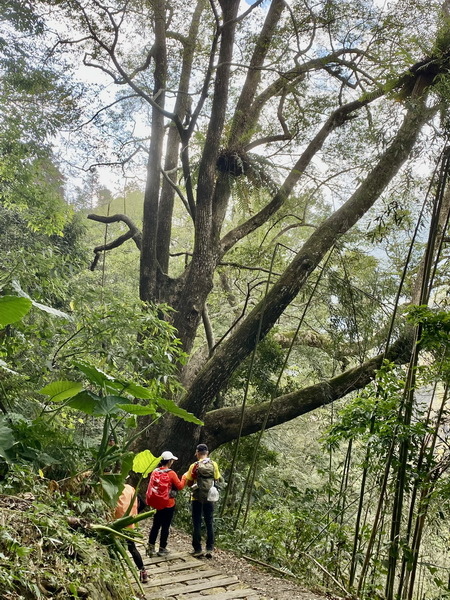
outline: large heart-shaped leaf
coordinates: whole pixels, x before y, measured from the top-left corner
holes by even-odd
[[[120,396],[106,396],[100,398],[94,409],[93,415],[98,416],[105,416],[111,414],[117,413],[119,404],[123,403],[124,398]]]
[[[160,457],[155,457],[149,450],[145,450],[135,455],[132,468],[134,472],[143,474],[144,479],[148,474],[156,468],[160,461]]]
[[[90,364],[83,362],[77,362],[73,365],[84,374],[90,382],[100,387],[101,387],[105,384],[113,382],[115,378],[113,378],[96,367]]]
[[[82,384],[78,382],[65,381],[61,380],[49,384],[40,390],[39,393],[50,396],[52,401],[59,402],[71,398],[80,393],[83,388]]]
[[[100,397],[93,393],[88,391],[84,390],[69,400],[67,405],[73,408],[81,411],[89,415],[93,415],[96,407],[101,399]]]
[[[7,295],[0,297],[0,327],[4,327],[15,322],[19,321],[28,313],[31,308],[32,304],[31,300],[21,297]]]
[[[187,411],[176,405],[174,401],[170,400],[171,399],[156,398],[156,401],[159,406],[171,414],[179,417],[188,422],[191,422],[200,425],[205,424],[199,419],[192,414]]]
[[[155,393],[150,389],[131,382],[123,382],[123,391],[127,393],[136,398],[143,399],[154,399]]]

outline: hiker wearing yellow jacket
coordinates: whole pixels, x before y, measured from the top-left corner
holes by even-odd
[[[217,463],[209,458],[209,454],[208,447],[204,444],[199,444],[196,449],[195,453],[197,461],[191,465],[185,475],[186,483],[191,489],[192,495],[192,516],[193,528],[192,543],[194,551],[192,555],[198,557],[203,556],[201,533],[202,518],[204,520],[207,534],[206,539],[206,558],[211,558],[214,548],[214,525],[213,521],[214,507],[214,501],[210,501],[211,495],[211,489],[215,488],[215,484],[221,477]]]

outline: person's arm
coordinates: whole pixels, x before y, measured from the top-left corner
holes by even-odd
[[[217,464],[215,461],[212,461],[214,466],[214,480],[217,481],[221,479],[221,475]]]
[[[185,477],[183,476],[181,480],[178,477],[174,471],[171,471],[170,474],[172,486],[179,490],[181,490],[185,487],[186,481]]]

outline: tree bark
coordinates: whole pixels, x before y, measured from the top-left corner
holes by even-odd
[[[186,117],[190,108],[189,91],[195,47],[197,40],[201,14],[205,4],[204,0],[198,0],[192,18],[187,38],[182,40],[183,48],[183,54],[179,84],[174,112],[179,118],[181,123]],[[173,186],[165,179],[161,188],[161,196],[158,213],[157,248],[157,257],[159,265],[164,274],[169,272],[169,253],[171,237],[171,230],[175,191]],[[177,178],[177,170],[179,162],[179,154],[181,142],[180,134],[175,124],[171,122],[167,139],[167,147],[165,155],[164,170],[169,178],[176,184]]]
[[[140,262],[140,297],[142,301],[160,302],[158,286],[157,234],[158,228],[158,214],[162,157],[164,138],[164,116],[160,108],[164,109],[165,101],[165,90],[167,75],[166,35],[166,21],[165,0],[154,0],[154,19],[155,41],[153,49],[153,57],[155,62],[153,96],[157,106],[152,106],[152,132],[147,165],[147,179],[144,200],[142,243]]]
[[[214,208],[213,203],[216,174],[216,166],[226,114],[230,79],[230,64],[232,60],[235,29],[235,20],[241,0],[229,0],[224,4],[221,37],[211,115],[198,176],[194,247],[192,261],[187,270],[185,281],[176,305],[177,312],[174,317],[174,325],[183,344],[183,349],[187,352],[191,351],[207,297],[212,288],[214,272],[217,264],[216,251],[213,242],[213,220]]]

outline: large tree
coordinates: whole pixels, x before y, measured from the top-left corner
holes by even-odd
[[[82,47],[84,64],[102,72],[122,90],[108,107],[118,119],[147,107],[150,119],[142,231],[125,215],[90,215],[91,219],[107,223],[118,222],[128,228],[115,242],[96,249],[97,253],[133,239],[140,252],[140,297],[144,302],[169,304],[174,308],[173,322],[186,353],[192,356],[180,375],[186,390],[179,405],[206,421],[203,429],[169,417],[163,427],[153,428],[141,444],[156,450],[169,446],[177,454],[188,457],[196,439],[202,438],[215,447],[238,436],[241,409],[229,406],[210,411],[214,401],[234,373],[295,300],[326,255],[394,184],[419,142],[421,133],[445,103],[445,89],[449,60],[447,17],[437,3],[397,2],[390,15],[363,0],[314,3],[278,0],[248,4],[235,0],[198,0],[190,4],[174,0],[113,0],[107,4],[94,0],[59,0],[56,8],[71,18],[71,31],[60,35],[59,44]],[[214,343],[206,308],[218,269],[238,246],[278,218],[289,228],[293,212],[299,220],[307,212],[301,196],[310,193],[308,212],[315,222],[310,236],[294,238],[295,256],[270,283],[266,295],[257,290],[252,309],[234,325],[230,323],[219,345]],[[274,398],[266,426],[271,427],[341,397],[367,384],[381,363],[381,354],[332,379]],[[192,231],[192,243],[182,267],[173,250],[172,227],[176,202],[185,208],[184,225]],[[258,193],[259,203],[252,206],[251,214],[237,222],[229,217],[242,181],[247,183],[247,194]],[[264,403],[245,410],[241,433],[245,435],[260,429],[268,407]],[[329,195],[326,215],[319,212],[327,197],[318,191],[332,177],[341,181],[339,200],[333,212]],[[128,151],[118,158],[122,166],[141,149],[147,135],[121,145]],[[391,358],[403,360],[408,344],[401,341],[391,349]],[[205,353],[198,349],[199,332],[204,324],[210,348]],[[93,115],[91,121],[104,119],[107,107]]]

